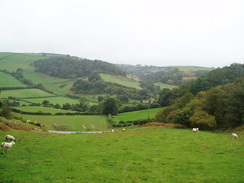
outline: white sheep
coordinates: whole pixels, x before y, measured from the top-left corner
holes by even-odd
[[[9,143],[7,142],[2,142],[1,147],[2,149],[3,147],[3,152],[5,148],[6,149],[6,153],[9,151],[13,144],[15,144],[15,142],[13,141]]]
[[[125,131],[126,131],[124,127],[122,130]]]
[[[111,131],[114,132],[113,128]]]
[[[192,132],[199,132],[199,128],[194,128],[193,127]]]
[[[238,135],[236,133],[232,133],[232,138],[238,138]]]
[[[14,137],[10,135],[6,135],[6,136],[5,140],[16,141]]]

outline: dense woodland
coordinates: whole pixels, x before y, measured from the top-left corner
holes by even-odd
[[[214,70],[200,77],[196,80],[183,84],[179,88],[171,90],[167,89],[163,89],[160,94],[159,102],[161,106],[170,106],[158,113],[157,120],[164,122],[180,123],[189,126],[198,126],[203,129],[227,128],[242,125],[244,124],[244,116],[243,118],[244,110],[244,64],[233,64],[229,67]]]
[[[88,76],[92,74],[93,73],[105,73],[109,74],[125,76],[125,72],[120,69],[112,64],[103,61],[95,60],[94,61],[87,59],[82,59],[75,57],[66,56],[66,57],[61,56],[59,57],[52,57],[34,62],[34,66],[35,66],[37,72],[41,72],[47,74],[51,76],[63,78],[74,78]]]

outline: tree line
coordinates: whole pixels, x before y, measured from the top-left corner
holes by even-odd
[[[244,106],[243,102],[244,94],[244,64],[232,64],[231,66],[217,69],[210,72],[198,78],[197,80],[186,83],[177,88],[172,90],[164,89],[160,92],[159,102],[161,106],[168,106],[157,114],[157,120],[164,122],[179,123],[189,126],[195,127],[197,126],[204,129],[229,128],[238,126],[244,123],[243,117],[244,111]]]
[[[36,72],[41,72],[54,77],[67,78],[74,78],[88,76],[94,73],[104,73],[108,74],[126,76],[126,73],[122,70],[114,65],[107,62],[102,61],[98,60],[81,59],[76,57],[65,56],[61,56],[57,57],[52,57],[45,59],[38,60],[33,63]]]

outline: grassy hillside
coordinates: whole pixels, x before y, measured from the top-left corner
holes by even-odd
[[[139,85],[139,83],[133,80],[129,79],[125,77],[120,76],[116,76],[108,74],[100,74],[101,77],[104,81],[109,82],[116,83],[120,85],[127,86],[125,87],[130,87],[138,89],[142,89]]]
[[[243,182],[243,154],[244,148],[242,132],[239,139],[232,139],[230,134],[218,134],[207,132],[193,133],[189,130],[184,129],[162,128],[144,127],[142,128],[129,129],[125,132],[117,131],[114,133],[92,134],[75,134],[67,135],[53,134],[34,131],[13,131],[9,132],[16,137],[17,141],[8,154],[0,154],[0,166],[1,182],[24,182],[28,183],[37,182],[87,182],[91,183],[102,182],[122,182],[126,183],[131,182],[137,183],[148,182],[160,183],[165,182],[197,183],[208,182],[221,183],[226,182],[232,182],[239,183]],[[7,133],[1,133],[2,140]]]
[[[0,73],[0,88],[5,87],[26,87],[29,85],[24,84],[18,80],[17,80],[12,76],[8,74],[1,72]]]
[[[113,117],[113,120],[118,122],[121,121],[131,121],[135,120],[146,119],[151,118],[149,119],[155,118],[156,115],[158,111],[162,110],[164,108],[153,108],[155,109],[151,109],[136,111],[123,113],[119,113],[114,119]]]
[[[2,53],[1,51],[0,56],[0,67],[1,69],[5,69],[11,72],[15,71],[19,68],[21,68],[25,70],[34,70],[34,69],[30,64],[39,59],[43,59],[43,55],[42,54],[32,53],[34,54],[28,53]]]
[[[0,97],[3,98],[7,98],[9,96],[13,96],[17,98],[22,98],[22,99],[26,98],[37,97],[47,97],[54,96],[54,95],[38,89],[21,89],[17,90],[5,90],[1,91],[1,93]]]

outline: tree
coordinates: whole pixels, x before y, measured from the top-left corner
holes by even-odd
[[[170,89],[166,88],[164,88],[161,92],[159,98],[159,103],[161,107],[162,105],[162,107],[170,105],[170,101],[172,94]]]
[[[114,115],[116,115],[117,114],[119,110],[120,104],[119,100],[116,100],[118,99],[108,97],[108,98],[105,99],[102,104],[102,114],[109,115],[109,114]]]
[[[8,106],[3,105],[0,109],[0,116],[5,117],[7,119],[11,119],[12,117],[12,113],[11,115],[12,109],[12,108]]]

